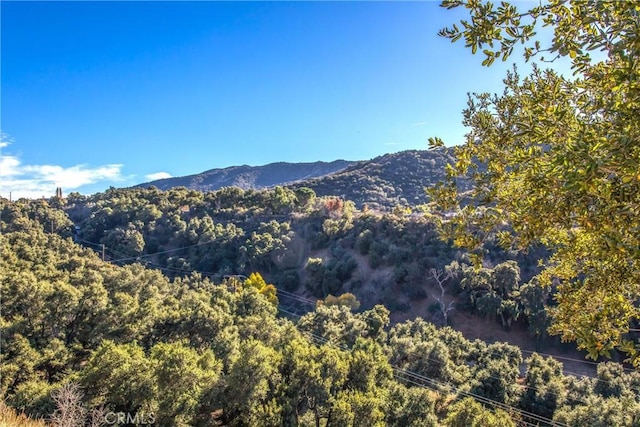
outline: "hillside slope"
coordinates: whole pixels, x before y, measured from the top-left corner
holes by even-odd
[[[337,160],[330,162],[296,163],[279,162],[260,166],[253,166],[243,165],[209,170],[201,173],[182,177],[174,177],[148,182],[134,186],[145,188],[151,186],[164,190],[182,186],[199,191],[213,191],[221,188],[234,186],[244,189],[258,189],[293,183],[297,181],[320,177],[340,171],[356,162]]]
[[[598,364],[594,379],[563,375],[562,363],[533,353],[526,361],[520,348],[501,342],[485,343],[474,333],[468,338],[448,327],[439,328],[420,317],[392,323],[391,316],[419,304],[419,315],[434,318],[442,308],[437,297],[456,302],[455,311],[484,330],[505,317],[495,309],[505,301],[531,323],[531,310],[547,300],[536,283],[521,283],[529,258],[519,256],[496,265],[508,255],[487,244],[485,268],[464,267],[465,256],[438,238],[430,217],[360,212],[332,198],[317,198],[302,205],[289,190],[195,192],[183,188],[164,192],[154,189],[112,189],[102,194],[10,202],[0,197],[1,254],[7,285],[2,288],[4,333],[2,376],[3,397],[9,406],[31,416],[52,417],[61,391],[75,386],[79,425],[85,425],[84,415],[100,404],[129,414],[150,407],[157,425],[380,425],[402,427],[409,425],[545,425],[636,426],[640,411],[637,373],[613,362]],[[447,265],[458,271],[438,294],[431,269]],[[490,412],[467,397],[509,408],[510,413]],[[479,421],[457,422],[460,410],[471,406]],[[265,207],[256,202],[271,200],[282,202]],[[470,310],[486,318],[482,321],[463,310]],[[321,411],[307,404],[312,398]],[[215,279],[216,273],[235,277]],[[502,421],[483,422],[499,415]],[[500,289],[517,289],[507,295]]]
[[[327,196],[331,195],[340,196],[345,199],[354,201],[357,207],[361,208],[365,204],[374,209],[387,210],[398,204],[414,206],[428,201],[425,189],[434,185],[445,178],[445,165],[454,161],[453,150],[447,149],[430,151],[424,150],[409,150],[396,153],[385,154],[368,161],[359,162],[339,172],[326,176],[309,180],[291,185],[294,189],[305,186],[314,190],[318,196]],[[461,182],[464,189],[465,183]]]

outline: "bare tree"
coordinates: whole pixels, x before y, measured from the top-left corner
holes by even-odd
[[[454,300],[450,301],[448,305],[444,302],[445,289],[443,285],[446,281],[454,277],[455,273],[451,270],[443,271],[445,270],[439,270],[435,268],[431,268],[429,271],[441,290],[441,294],[439,298],[436,298],[439,304],[441,312],[443,318],[444,326],[448,325],[448,313],[453,310]]]
[[[108,407],[107,409],[104,405],[97,408],[90,410],[88,414],[88,427],[100,427],[106,424],[106,418],[108,411]]]
[[[83,404],[82,400],[84,396],[78,384],[71,382],[64,385],[60,388],[52,392],[51,396],[56,404],[56,411],[52,414],[51,419],[52,424],[57,427],[84,427],[86,419],[87,410]]]

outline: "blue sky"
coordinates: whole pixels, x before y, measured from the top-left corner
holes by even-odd
[[[429,136],[441,136],[449,146],[462,142],[465,131],[460,122],[469,91],[500,91],[501,81],[512,61],[486,69],[461,43],[453,44],[437,36],[437,30],[460,19],[463,11],[446,11],[433,2],[1,2],[1,123],[0,196],[9,197],[52,195],[56,187],[88,194],[114,186],[128,186],[162,176],[180,176],[233,165],[260,165],[278,161],[360,160],[407,149],[426,149]]]

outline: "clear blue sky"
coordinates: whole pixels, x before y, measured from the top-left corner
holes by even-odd
[[[148,181],[151,174],[179,176],[240,164],[259,165],[278,161],[359,160],[408,149],[426,149],[429,136],[441,136],[449,146],[462,142],[465,131],[460,122],[468,91],[499,91],[508,63],[487,69],[460,43],[453,44],[437,36],[437,30],[458,20],[463,12],[442,10],[437,2],[17,2],[1,1],[1,128],[3,133],[0,195],[52,195],[55,187],[86,193]]]

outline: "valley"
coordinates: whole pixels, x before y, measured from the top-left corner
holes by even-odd
[[[3,116],[0,150],[0,427],[85,427],[151,425],[166,427],[582,427],[640,427],[640,65],[640,1],[563,1],[495,3],[485,0],[443,0],[439,5],[427,2],[2,2]],[[472,55],[448,53],[447,42],[463,44]],[[413,148],[388,154],[388,147]]]
[[[617,407],[636,393],[637,371],[614,362],[593,364],[573,347],[547,335],[548,310],[553,307],[553,290],[536,285],[537,260],[549,255],[542,247],[524,253],[503,250],[491,239],[483,247],[483,266],[474,269],[469,254],[440,238],[437,229],[442,218],[430,212],[430,205],[390,204],[394,198],[380,198],[377,210],[334,195],[319,196],[302,182],[294,186],[244,190],[234,186],[207,193],[180,187],[163,191],[156,188],[111,189],[87,197],[76,193],[44,200],[2,201],[0,216],[4,248],[1,259],[10,275],[2,296],[5,331],[4,389],[9,403],[33,418],[52,410],[52,398],[71,371],[90,405],[106,401],[119,410],[146,408],[168,426],[185,416],[194,424],[206,406],[214,423],[253,422],[269,400],[285,415],[292,395],[303,422],[332,422],[330,412],[314,412],[300,396],[312,394],[328,410],[335,398],[356,408],[361,397],[382,408],[395,404],[405,408],[399,419],[387,408],[379,420],[387,425],[405,426],[407,417],[434,425],[468,407],[440,400],[449,393],[483,400],[494,407],[487,415],[513,426],[512,421],[550,425],[584,409],[583,398],[602,401],[613,374],[621,381],[622,394],[607,403],[616,416],[623,416]],[[309,384],[307,363],[320,363],[318,369],[340,369],[332,390]],[[162,369],[176,355],[190,361],[166,383]],[[189,406],[174,407],[167,399],[186,399],[188,389],[200,397]],[[241,397],[243,387],[262,391],[264,397]],[[447,272],[442,291],[433,277],[436,271]],[[419,410],[405,405],[416,399],[431,403]],[[449,308],[446,327],[439,301],[442,297]],[[121,381],[133,394],[123,398],[118,390]],[[565,399],[563,393],[581,394],[579,400]],[[549,381],[537,376],[542,369]]]

